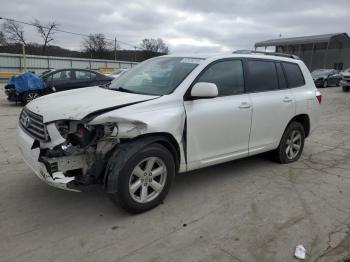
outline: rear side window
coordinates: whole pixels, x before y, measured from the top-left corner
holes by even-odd
[[[271,61],[255,60],[247,60],[248,70],[248,77],[249,81],[248,90],[250,92],[259,92],[266,91],[275,90],[279,89],[278,82],[277,73],[275,63]]]
[[[287,63],[285,62],[281,64],[283,64],[284,70],[286,74],[288,84],[289,88],[299,87],[305,85],[305,81],[302,73],[298,65],[293,63]]]
[[[228,60],[224,61],[221,61],[214,64],[210,65],[205,69],[204,73],[200,76],[196,82],[207,82],[216,84],[218,88],[218,96],[225,96],[243,93],[244,91],[244,79],[242,61],[240,60]]]
[[[77,81],[78,80],[90,80],[91,76],[91,73],[88,71],[75,71]]]

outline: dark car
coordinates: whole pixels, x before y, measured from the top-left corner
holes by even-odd
[[[340,86],[341,86],[343,91],[345,92],[349,92],[350,90],[350,68],[343,70],[342,73],[342,80],[340,82]]]
[[[39,90],[32,90],[19,94],[16,90],[14,86],[10,85],[5,86],[5,92],[8,98],[8,100],[17,102],[18,101],[23,102],[21,103],[26,104],[37,97],[54,92],[64,91],[77,88],[81,88],[90,86],[103,85],[107,85],[114,79],[104,75],[95,71],[84,69],[74,69],[70,68],[68,69],[62,69],[50,71],[41,75],[42,80],[46,83],[46,88]]]
[[[314,80],[315,85],[318,87],[325,87],[323,88],[330,86],[339,86],[339,82],[341,81],[342,77],[339,70],[333,69],[318,69],[313,71],[312,70],[311,74]]]

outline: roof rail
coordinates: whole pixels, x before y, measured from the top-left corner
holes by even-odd
[[[297,56],[292,54],[281,53],[275,52],[267,52],[251,50],[237,50],[231,53],[236,54],[260,54],[276,56],[284,57],[289,58],[300,60],[301,59]]]

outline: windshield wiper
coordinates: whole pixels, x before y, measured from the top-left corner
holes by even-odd
[[[113,90],[124,92],[131,93],[135,93],[133,94],[137,93],[131,90],[127,89],[126,89],[120,86],[121,87],[119,87],[116,89]]]

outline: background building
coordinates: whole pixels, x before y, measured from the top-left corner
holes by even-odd
[[[322,68],[344,69],[350,67],[350,39],[347,33],[336,33],[332,34],[319,35],[288,38],[282,38],[263,41],[255,44],[255,50],[262,48],[271,50],[273,46],[273,51],[297,55],[308,67],[311,70]]]

